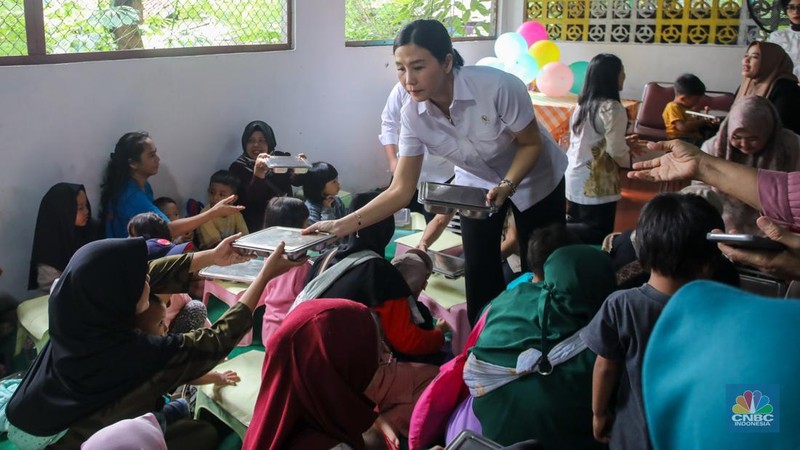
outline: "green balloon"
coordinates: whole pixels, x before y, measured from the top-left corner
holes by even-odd
[[[585,80],[587,68],[589,63],[586,61],[578,61],[569,65],[574,77],[574,81],[572,86],[570,90],[571,93],[578,95],[583,88]]]

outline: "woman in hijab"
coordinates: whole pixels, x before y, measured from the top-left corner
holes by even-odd
[[[798,79],[793,73],[794,66],[791,59],[781,46],[767,42],[752,42],[742,60],[742,69],[743,81],[736,94],[736,100],[750,96],[760,96],[768,99],[773,103],[784,126],[796,133],[800,133],[800,88],[798,84]]]
[[[59,183],[50,188],[41,201],[38,214],[34,236],[29,273],[28,289],[40,289],[48,294],[52,284],[62,273],[73,254],[83,245],[101,237],[98,224],[92,219],[91,209],[83,184]]]
[[[753,96],[736,100],[728,116],[722,123],[716,136],[705,142],[702,148],[704,152],[734,162],[758,169],[765,169],[789,172],[800,170],[800,137],[791,130],[784,128],[775,107],[763,97]],[[756,224],[760,212],[737,199],[720,192],[724,205],[723,217],[727,230],[734,229],[738,232],[762,234]]]
[[[240,180],[238,191],[238,204],[247,207],[242,213],[250,233],[264,229],[264,217],[267,204],[270,199],[274,197],[292,194],[291,181],[291,173],[276,174],[267,167],[267,158],[259,156],[263,154],[274,156],[289,156],[289,153],[276,150],[276,139],[272,128],[266,123],[262,121],[253,121],[246,126],[241,139],[243,153],[229,166],[229,171]]]
[[[591,402],[592,376],[595,356],[580,339],[579,331],[589,323],[605,299],[614,290],[615,276],[609,256],[601,251],[581,244],[559,248],[549,257],[544,267],[544,282],[525,283],[503,293],[490,303],[484,327],[465,366],[464,379],[473,397],[473,411],[480,423],[483,435],[505,446],[528,439],[538,439],[546,449],[598,449],[604,446],[593,439]]]
[[[162,409],[163,394],[209,371],[230,352],[252,325],[252,312],[267,281],[297,264],[281,258],[282,246],[266,261],[264,268],[236,306],[227,311],[211,328],[164,336],[142,334],[134,331],[134,317],[148,308],[151,294],[185,292],[191,279],[191,273],[211,264],[225,265],[246,260],[230,247],[237,235],[224,240],[216,249],[155,260],[148,267],[146,242],[142,238],[101,240],[90,243],[78,250],[68,264],[49,301],[50,340],[25,376],[8,405],[9,439],[22,449],[74,449],[98,430],[113,423]],[[170,424],[165,435],[170,448],[216,448],[216,433],[211,425],[186,419]]]
[[[435,327],[428,311],[413,298],[411,290],[399,271],[384,257],[385,249],[391,240],[395,229],[392,215],[347,237],[340,246],[322,254],[315,263],[309,275],[307,287],[299,294],[295,303],[316,298],[345,298],[361,303],[378,313],[385,337],[392,350],[403,361],[433,362],[426,356],[438,354],[444,344],[444,334],[449,328],[445,322],[439,321]],[[377,197],[377,193],[363,193],[353,196],[350,210],[355,211]]]
[[[301,304],[287,316],[283,324],[267,342],[268,351],[262,370],[262,382],[251,422],[244,440],[243,449],[252,450],[282,449],[327,450],[343,444],[357,450],[366,448],[361,434],[368,430],[377,417],[373,404],[363,393],[377,370],[382,352],[377,325],[367,307],[351,301],[338,299],[319,299]]]

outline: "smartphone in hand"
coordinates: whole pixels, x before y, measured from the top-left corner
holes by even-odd
[[[707,233],[707,238],[709,241],[721,243],[734,247],[746,249],[773,251],[781,251],[787,249],[784,245],[778,242],[765,237],[749,234],[737,234],[715,233]]]

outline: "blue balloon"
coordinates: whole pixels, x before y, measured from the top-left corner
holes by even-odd
[[[586,61],[578,61],[569,65],[574,77],[574,81],[572,86],[570,92],[577,95],[582,91],[585,81],[586,73],[589,63]]]
[[[524,84],[528,85],[537,77],[539,70],[536,60],[529,54],[525,53],[514,60],[512,64],[506,64],[506,71],[514,75],[524,82]]]
[[[496,41],[494,48],[496,56],[505,63],[508,64],[512,62],[522,54],[527,53],[528,48],[527,43],[522,36],[515,32],[508,32],[499,36]]]
[[[495,68],[501,70],[506,70],[505,64],[502,61],[495,57],[484,57],[479,60],[476,64],[478,66],[486,66]]]

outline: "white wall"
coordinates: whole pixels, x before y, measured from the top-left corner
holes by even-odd
[[[162,159],[160,173],[150,180],[157,195],[203,199],[210,173],[226,166],[240,153],[240,132],[248,121],[261,118],[274,126],[280,150],[307,153],[312,160],[327,160],[337,167],[344,188],[351,191],[365,190],[388,183],[387,163],[377,139],[380,112],[390,89],[396,81],[391,49],[385,46],[354,48],[344,47],[344,0],[295,2],[295,51],[10,67],[0,67],[0,266],[5,269],[0,288],[25,299],[34,295],[25,291],[31,244],[39,201],[52,184],[61,181],[85,183],[94,211],[98,212],[101,174],[116,141],[126,131],[145,129],[153,136]],[[738,83],[738,62],[743,49],[721,47],[608,45],[561,43],[564,61],[587,60],[600,51],[616,53],[625,61],[629,78],[623,96],[639,98],[645,80],[670,80],[686,70],[701,76],[710,89],[734,90]],[[493,54],[493,42],[485,41],[456,44],[468,63]],[[506,32],[521,24],[522,0],[503,2],[501,28]]]

